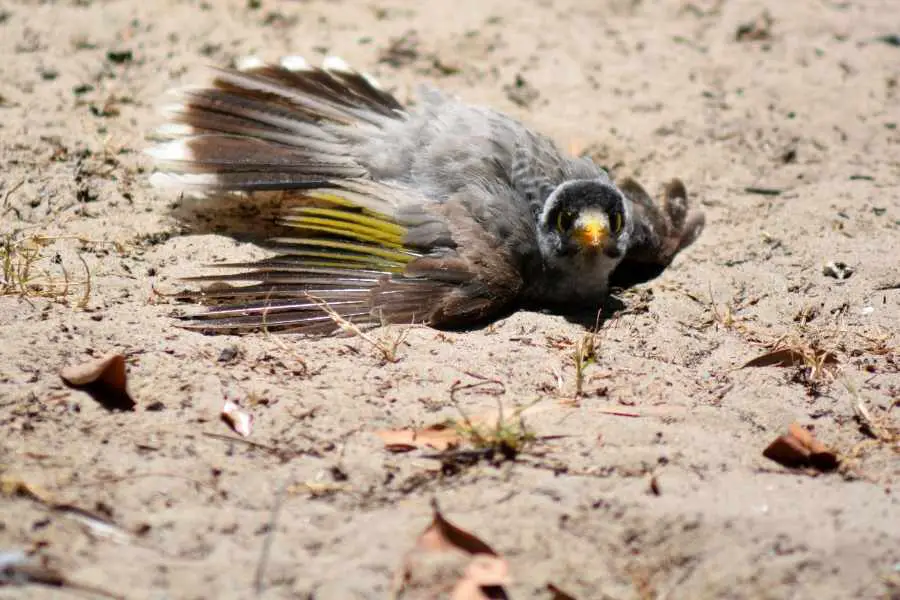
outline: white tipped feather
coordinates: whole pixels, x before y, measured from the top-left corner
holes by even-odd
[[[167,90],[164,95],[165,98],[175,101],[182,100],[192,92],[196,92],[209,89],[209,85],[194,84],[196,85],[183,85],[178,87],[174,87]]]
[[[237,69],[243,71],[249,70],[265,66],[265,62],[257,56],[246,56],[236,59],[236,65]]]
[[[322,68],[327,71],[331,71],[341,73],[353,74],[361,77],[370,85],[374,88],[380,90],[384,90],[374,77],[367,73],[360,72],[352,68],[346,61],[339,57],[335,56],[330,56],[323,59]]]
[[[341,58],[336,56],[330,56],[323,59],[322,68],[327,71],[332,71],[348,73],[356,73],[356,71],[350,67],[348,63]]]
[[[214,186],[219,181],[217,175],[213,174],[178,174],[162,172],[156,172],[151,175],[149,181],[152,186],[158,188],[167,189],[186,190],[192,188],[201,188]]]
[[[180,114],[185,112],[188,110],[188,106],[184,103],[176,102],[172,102],[163,105],[159,107],[160,112],[164,115],[168,116]]]
[[[178,178],[174,175],[167,173],[157,172],[150,175],[149,182],[152,187],[163,189],[173,189],[181,187],[178,182]]]
[[[195,134],[198,132],[195,128],[188,125],[176,123],[166,123],[156,128],[155,135],[161,138],[177,138],[190,136]]]
[[[306,71],[311,69],[310,65],[303,57],[296,55],[291,55],[280,58],[280,65],[286,70],[294,72]]]
[[[376,78],[368,73],[360,72],[359,75],[371,86],[376,89],[380,91],[384,91],[384,88],[380,84]]]
[[[182,140],[177,140],[170,142],[156,145],[149,148],[145,151],[147,155],[161,162],[165,161],[170,162],[174,161],[183,162],[193,161],[196,158],[186,142]]]

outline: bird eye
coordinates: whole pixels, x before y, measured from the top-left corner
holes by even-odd
[[[617,234],[621,231],[623,224],[623,220],[622,213],[615,213],[615,224],[614,233]]]
[[[557,228],[560,233],[562,233],[569,230],[573,224],[576,216],[573,212],[564,210],[559,212],[557,219]]]

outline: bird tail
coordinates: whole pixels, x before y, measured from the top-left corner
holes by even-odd
[[[210,85],[174,91],[175,100],[163,107],[167,122],[157,131],[159,137],[169,140],[146,151],[154,159],[156,171],[150,180],[154,186],[199,192],[249,192],[327,187],[336,180],[365,178],[368,170],[353,157],[354,142],[378,131],[391,121],[407,118],[404,109],[394,97],[379,87],[371,77],[353,70],[342,60],[334,57],[324,60],[322,67],[312,67],[299,57],[285,57],[276,65],[249,59],[239,69],[216,69]]]

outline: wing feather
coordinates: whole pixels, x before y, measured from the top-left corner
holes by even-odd
[[[518,287],[517,273],[490,244],[478,238],[486,232],[472,211],[478,197],[430,198],[407,182],[373,181],[354,145],[394,123],[409,119],[402,106],[368,77],[331,58],[319,69],[293,58],[274,65],[255,63],[243,70],[216,69],[210,85],[180,91],[165,110],[168,121],[159,132],[168,141],[149,150],[158,170],[151,180],[158,185],[207,193],[280,191],[279,234],[264,243],[274,255],[260,261],[215,266],[228,269],[189,279],[205,287],[179,294],[181,298],[206,304],[204,311],[187,315],[185,326],[205,331],[240,333],[257,329],[325,333],[339,329],[335,316],[360,326],[417,322],[454,325],[491,312],[512,300]],[[472,257],[473,248],[493,256]],[[489,275],[497,280],[497,287],[483,281]]]

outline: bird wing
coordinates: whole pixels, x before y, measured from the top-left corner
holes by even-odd
[[[207,310],[189,316],[188,327],[210,331],[240,332],[262,328],[316,333],[331,332],[348,321],[358,326],[419,322],[441,327],[466,326],[496,316],[516,299],[522,286],[520,256],[534,248],[529,211],[517,209],[513,189],[493,181],[493,165],[477,149],[458,144],[452,127],[426,129],[428,113],[411,114],[369,78],[336,59],[327,59],[320,69],[290,56],[277,65],[257,63],[235,70],[216,70],[210,84],[177,92],[175,102],[165,107],[168,120],[159,133],[170,141],[149,150],[158,170],[150,180],[158,186],[215,195],[277,191],[281,196],[278,218],[286,233],[267,242],[274,255],[258,262],[223,265],[232,271],[195,278],[208,286],[180,296],[206,302]],[[491,118],[477,119],[451,102],[442,104],[461,124],[490,131]],[[478,177],[467,168],[485,163],[487,171]],[[416,159],[427,161],[422,169],[428,176],[416,177]],[[444,168],[457,157],[458,168]]]
[[[634,228],[630,246],[624,258],[611,276],[611,286],[626,287],[650,280],[660,275],[680,251],[692,244],[700,234],[705,224],[704,213],[691,210],[685,187],[681,181],[676,179],[667,184],[660,202],[655,202],[640,184],[629,177],[615,183],[633,205]]]
[[[217,265],[237,272],[206,275],[192,279],[208,284],[203,290],[179,294],[181,298],[198,300],[208,305],[204,312],[188,315],[186,327],[209,332],[238,333],[262,329],[308,333],[331,333],[350,322],[359,328],[390,323],[424,323],[438,327],[455,327],[471,325],[497,316],[515,302],[522,284],[520,271],[509,259],[509,253],[498,251],[498,240],[487,232],[470,210],[474,188],[438,204],[428,202],[409,187],[363,180],[347,180],[332,188],[292,193],[283,199],[281,222],[292,234],[270,240],[266,245],[275,255],[257,262]]]

